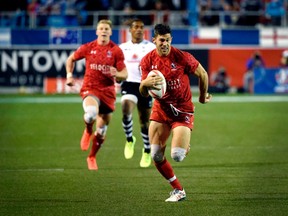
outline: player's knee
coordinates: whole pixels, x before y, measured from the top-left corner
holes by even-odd
[[[84,112],[85,110],[84,119],[86,123],[91,123],[96,120],[97,113],[96,108],[95,106],[86,106]]]
[[[163,161],[164,157],[164,156],[159,145],[151,144],[151,155],[152,159],[155,163],[159,163]]]
[[[161,152],[156,152],[158,153],[151,154],[152,159],[155,163],[159,163],[163,161],[164,157],[163,153]]]
[[[121,97],[121,102],[122,104],[126,102],[124,101],[131,101],[136,104],[138,103],[138,99],[137,96],[136,96],[132,94],[126,94]]]
[[[172,147],[171,155],[172,159],[177,162],[179,162],[183,161],[186,156],[186,149],[178,147],[174,147],[173,149]]]

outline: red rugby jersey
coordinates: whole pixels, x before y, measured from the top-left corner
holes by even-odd
[[[85,71],[83,84],[81,90],[82,91],[95,89],[102,90],[108,87],[114,87],[115,78],[111,76],[110,71],[110,66],[115,67],[119,72],[125,68],[124,57],[122,50],[115,43],[111,41],[105,46],[99,45],[96,40],[93,41],[82,45],[74,52],[74,59],[79,60],[85,58],[85,63],[86,67]]]
[[[167,88],[166,93],[162,99],[156,99],[154,106],[164,109],[170,109],[170,104],[182,111],[187,112],[194,112],[194,107],[192,101],[192,94],[190,89],[190,85],[189,74],[194,74],[199,64],[199,62],[189,53],[178,49],[174,47],[171,47],[171,50],[168,56],[158,56],[156,49],[148,53],[142,60],[140,64],[141,69],[142,73],[142,80],[146,78],[149,72],[154,69],[162,72],[166,80],[167,84]]]

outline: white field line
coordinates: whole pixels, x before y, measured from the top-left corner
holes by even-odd
[[[212,101],[211,102],[248,102],[288,102],[288,95],[278,96],[280,95],[277,95],[273,96],[226,96],[212,97]]]
[[[9,103],[7,104],[20,103],[81,103],[81,98],[80,96],[70,97],[72,96],[67,97],[63,96],[64,97],[51,97],[47,96],[47,97],[44,96],[40,97],[37,96],[33,97],[22,97],[0,98],[0,104]],[[245,102],[288,102],[288,95],[282,95],[260,96],[256,96],[252,95],[250,96],[215,96],[213,97],[211,102],[213,103],[224,102],[229,103],[229,102],[233,103],[238,102],[238,103]],[[193,96],[193,102],[197,102],[197,96]],[[117,103],[120,103],[120,97],[117,97]]]
[[[81,103],[81,99],[79,95],[79,97],[48,97],[42,96],[44,97],[18,97],[4,98],[0,98],[0,103]]]
[[[7,172],[64,172],[64,168],[49,168],[43,169],[45,168],[40,169],[42,168],[36,169],[38,168],[33,169],[35,168],[31,169],[33,168],[30,168],[26,169],[8,169],[0,170],[0,173]]]

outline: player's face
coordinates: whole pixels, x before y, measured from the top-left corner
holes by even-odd
[[[132,41],[135,42],[141,42],[143,40],[144,28],[144,24],[142,22],[138,21],[135,22],[134,21],[130,29],[131,34],[132,38]]]
[[[109,24],[100,23],[97,27],[96,32],[96,34],[100,40],[109,40],[111,35],[112,35],[112,30],[109,25]]]
[[[157,53],[161,56],[167,56],[170,52],[171,48],[171,44],[172,40],[171,34],[166,34],[164,35],[157,35],[153,40],[153,41],[156,45]]]

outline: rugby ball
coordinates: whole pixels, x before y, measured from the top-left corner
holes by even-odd
[[[162,84],[156,85],[156,86],[160,88],[160,90],[152,89],[153,88],[148,88],[148,91],[149,95],[153,97],[154,98],[161,98],[165,95],[167,86],[165,77],[164,76],[160,71],[156,70],[153,70],[148,73],[148,77],[153,75],[157,75],[161,77],[162,79]]]

